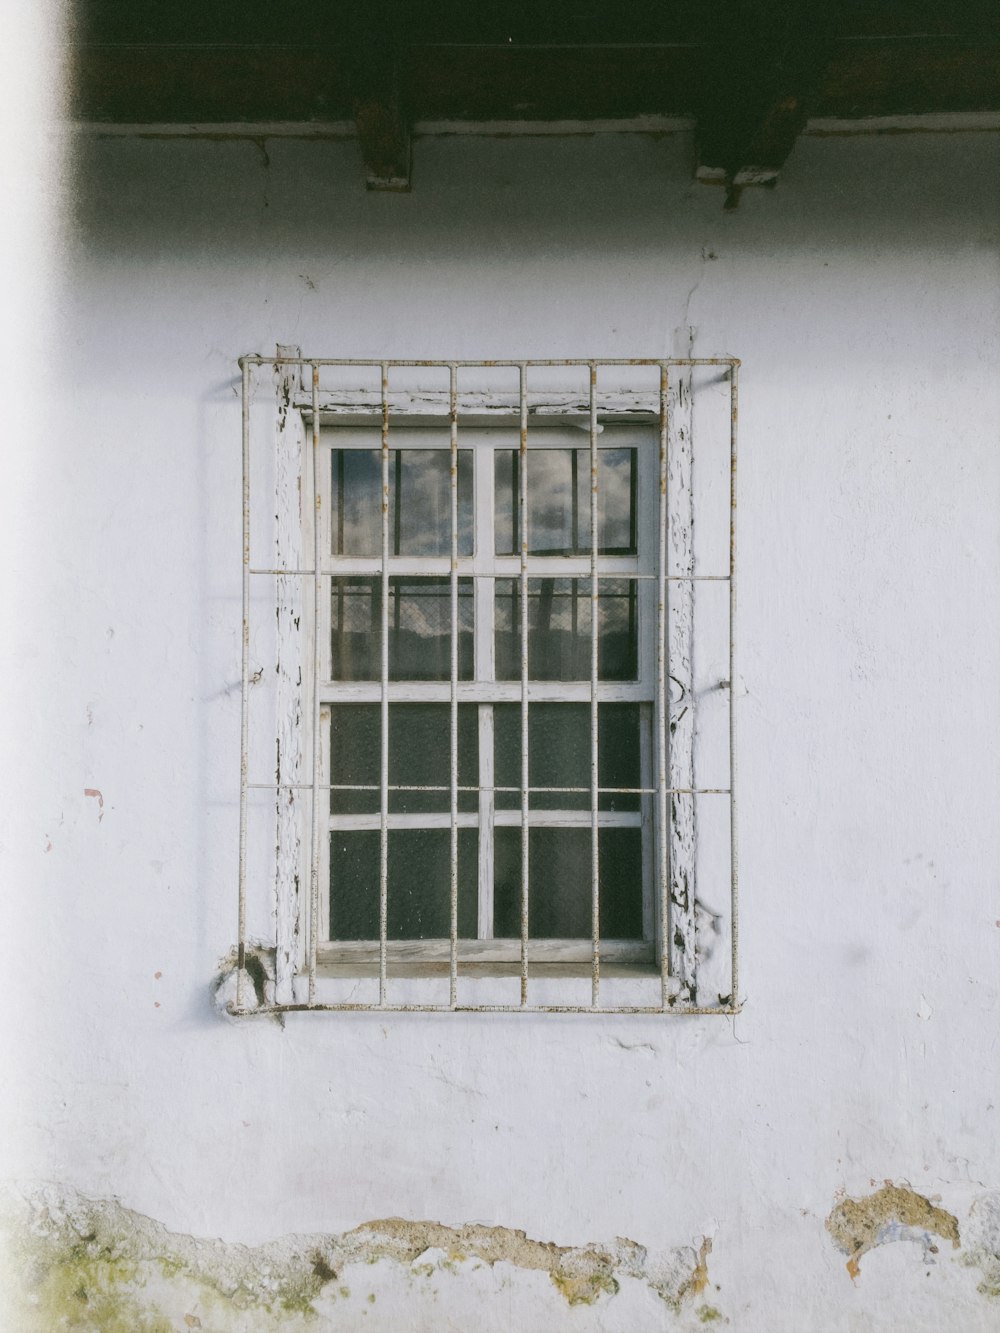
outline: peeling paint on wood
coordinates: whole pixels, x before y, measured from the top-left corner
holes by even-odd
[[[678,790],[669,799],[669,934],[672,972],[679,982],[681,1003],[697,1003],[696,960],[695,882],[697,818],[695,797],[683,791],[695,787],[694,755],[695,735],[694,688],[694,584],[684,580],[670,584],[667,620],[670,705],[668,786]],[[676,370],[670,410],[667,467],[667,500],[668,510],[667,555],[669,575],[694,575],[693,423],[691,370]]]
[[[304,612],[303,579],[296,576],[278,577],[279,594],[276,598],[276,733],[275,780],[279,787],[276,797],[275,922],[275,994],[278,1004],[293,1001],[293,981],[299,961],[299,901],[303,882],[302,811],[303,795],[289,787],[281,791],[280,784],[299,784],[305,780],[303,722],[303,616]],[[301,414],[289,406],[300,381],[300,367],[275,364],[278,395],[275,447],[275,569],[299,569],[304,567],[303,518],[299,479],[303,474],[304,433]],[[299,357],[299,348],[278,345],[278,357]]]

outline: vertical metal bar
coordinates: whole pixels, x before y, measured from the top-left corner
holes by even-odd
[[[458,592],[458,445],[457,368],[453,363],[449,368],[450,474],[450,599],[451,603],[450,674],[450,922],[449,1003],[453,1008],[457,1002],[458,902],[458,705],[457,699],[459,655]]]
[[[321,538],[320,451],[319,366],[312,364],[312,424],[313,562],[313,628],[314,646],[312,670],[312,777],[308,975],[308,999],[310,1004],[315,1003],[318,934],[319,930],[319,878],[320,856],[319,839],[321,835],[320,805],[322,777],[322,756],[319,682],[322,668],[322,648],[320,632],[321,614],[321,576],[322,553]]]
[[[381,400],[381,549],[382,553],[380,627],[381,632],[380,701],[380,843],[379,866],[379,1005],[384,1006],[387,1002],[388,813],[389,721],[388,692],[389,666],[389,632],[388,617],[389,595],[389,427],[388,364],[382,361],[380,368]],[[396,501],[398,510],[401,498],[397,488]]]
[[[242,542],[243,546],[242,587],[241,692],[241,725],[239,823],[238,948],[235,1007],[241,1011],[244,1004],[246,932],[246,895],[248,796],[249,688],[250,546],[250,367],[244,360],[241,364],[242,376]]]
[[[493,576],[496,543],[495,524],[495,450],[481,444],[470,452],[474,470],[474,556],[474,675],[477,682],[495,682],[495,580]],[[477,934],[479,939],[492,939],[494,931],[494,855],[495,843],[494,742],[495,728],[492,702],[478,705],[479,783],[478,805],[479,819]]]
[[[736,587],[737,453],[738,407],[738,362],[731,365],[730,459],[730,542],[729,567],[729,753],[731,892],[731,971],[732,985],[731,1006],[736,1007],[739,1003],[739,966],[738,857],[736,807],[736,724],[735,719],[736,661],[736,640],[735,625],[737,600]]]
[[[529,785],[528,642],[529,625],[528,606],[528,527],[527,504],[528,411],[526,362],[519,365],[519,472],[518,511],[520,546],[520,664],[521,796],[521,921],[520,1004],[526,1006],[528,997],[529,879]]]
[[[598,674],[599,662],[598,485],[597,363],[590,362],[589,406],[590,453],[591,589],[591,652],[590,675],[591,729],[591,879],[592,901],[592,1006],[597,1007],[599,1003],[600,977],[599,831]]]
[[[666,689],[668,616],[667,543],[667,462],[669,415],[669,374],[667,365],[660,365],[659,457],[659,497],[658,520],[655,715],[655,747],[657,770],[656,843],[661,989],[661,1007],[666,1010],[670,1000],[669,899],[669,833],[667,817],[667,776],[669,765],[669,732]]]

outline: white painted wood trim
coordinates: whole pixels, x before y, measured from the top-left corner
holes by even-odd
[[[696,993],[696,960],[695,879],[697,835],[695,798],[681,792],[694,787],[695,714],[694,709],[694,586],[689,581],[669,584],[667,624],[668,644],[667,661],[669,698],[668,786],[672,789],[668,802],[669,898],[669,937],[671,973],[679,985],[682,1002],[694,1002]],[[669,572],[695,573],[694,530],[692,378],[690,368],[679,368],[672,377],[667,460],[667,555]]]
[[[309,669],[305,641],[305,584],[297,577],[280,576],[276,600],[276,771],[278,783],[299,784],[305,781],[305,729],[303,680]],[[306,886],[302,836],[309,797],[305,792],[289,790],[276,793],[275,925],[275,994],[277,1003],[291,1003],[293,978],[303,962],[300,923],[301,898]],[[297,568],[303,563],[307,516],[304,510],[301,480],[305,461],[305,436],[302,415],[290,405],[299,385],[299,366],[281,366],[275,372],[278,405],[275,442],[275,556],[277,568]],[[298,355],[298,348],[279,348],[279,354]]]

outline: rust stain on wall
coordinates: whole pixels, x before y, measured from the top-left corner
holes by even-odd
[[[826,1219],[826,1227],[838,1249],[848,1256],[846,1267],[852,1279],[859,1277],[861,1257],[873,1248],[892,1241],[908,1239],[923,1241],[926,1251],[936,1253],[937,1249],[932,1240],[935,1235],[951,1243],[956,1249],[961,1245],[958,1222],[954,1215],[936,1206],[926,1197],[905,1186],[887,1182],[879,1189],[862,1199],[846,1199],[837,1204]]]

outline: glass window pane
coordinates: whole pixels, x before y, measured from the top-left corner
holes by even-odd
[[[637,510],[636,505],[637,453],[636,449],[601,449],[599,453],[598,493],[599,513],[598,517],[599,549],[602,554],[632,555],[637,553]]]
[[[376,680],[380,678],[381,602],[381,580],[377,577],[343,577],[331,579],[331,679],[345,681]]]
[[[529,555],[566,556],[591,552],[590,511],[590,454],[588,448],[574,449],[531,449],[528,458],[528,531]],[[603,448],[598,450],[598,499],[599,553],[607,555],[628,555],[637,553],[636,520],[636,450]],[[520,455],[515,451],[502,450],[495,453],[495,550],[498,555],[518,554],[520,540],[518,518]]]
[[[530,795],[531,810],[582,810],[590,808],[590,705],[540,702],[529,705],[529,786],[551,789]],[[640,786],[640,705],[611,703],[598,705],[598,785],[607,788],[635,788]],[[521,730],[520,705],[501,704],[494,706],[495,756],[495,779],[497,787],[512,787],[515,791],[496,793],[496,808],[506,810],[520,808],[521,752]],[[607,792],[598,797],[600,810],[633,811],[639,810],[639,795],[617,795]],[[576,787],[583,791],[558,790]]]
[[[393,530],[391,541],[396,555],[424,556],[449,555],[451,550],[450,450],[394,450],[393,471],[390,482],[390,517]],[[460,450],[458,462],[458,550],[460,555],[471,555],[473,551],[472,455],[470,450]]]
[[[441,791],[406,790],[389,792],[390,813],[447,813],[450,809],[450,704],[391,704],[389,710],[389,787],[439,787]],[[348,789],[331,791],[330,809],[333,814],[374,813],[380,809],[381,710],[379,704],[340,704],[331,706],[331,787]],[[458,711],[459,787],[476,788],[478,783],[478,705],[460,705]],[[459,811],[474,812],[478,809],[478,793],[474,790],[459,793]]]
[[[380,708],[378,704],[347,704],[331,706],[330,739],[330,812],[336,814],[371,813],[380,809]],[[335,790],[338,786],[347,790]]]
[[[451,547],[450,451],[446,449],[389,450],[389,546],[391,554],[418,556],[449,555]],[[381,453],[377,450],[333,449],[331,467],[332,553],[354,557],[377,557],[381,555]],[[458,469],[458,554],[473,554],[472,450],[460,450]]]
[[[393,940],[448,939],[450,932],[450,832],[446,829],[425,830],[390,830],[388,837],[387,936]],[[379,935],[379,831],[334,831],[330,838],[330,940],[377,940]],[[478,893],[478,830],[461,828],[458,835],[459,905],[459,934],[463,939],[476,937]]]
[[[451,593],[449,577],[393,576],[389,581],[389,675],[392,680],[449,680],[451,670]],[[331,580],[331,679],[343,681],[375,681],[381,678],[381,577],[336,577]],[[472,579],[462,578],[458,580],[459,608],[459,679],[472,679],[474,610]]]
[[[412,813],[449,812],[450,805],[450,704],[400,704],[389,706],[389,777],[390,787],[440,787],[441,791],[409,790],[390,792],[389,812]],[[462,704],[458,710],[459,787],[474,787],[478,786],[478,706]],[[459,792],[458,810],[472,812],[478,809],[477,791]]]
[[[529,832],[529,936],[534,939],[590,939],[592,931],[591,863],[591,830],[585,829],[532,828]],[[600,909],[601,939],[642,939],[642,853],[640,829],[603,828],[599,832],[598,844]],[[499,826],[495,831],[494,934],[496,938],[518,938],[520,934],[521,904],[521,829]]]
[[[449,577],[416,577],[402,576],[390,579],[389,632],[389,673],[392,680],[448,680],[451,674],[451,590]],[[471,578],[460,578],[458,582],[459,614],[459,679],[471,679],[473,670],[473,631],[474,623],[473,582]]]
[[[558,579],[528,579],[529,658],[528,673],[531,680],[589,680],[591,669],[591,586],[588,578]],[[600,579],[599,584],[599,619],[598,674],[600,680],[635,680],[638,674],[638,643],[637,581],[625,579]],[[520,582],[514,579],[497,579],[495,584],[496,606],[496,666],[498,680],[520,679]]]
[[[381,458],[378,450],[334,449],[332,453],[331,524],[332,554],[358,557],[373,557],[381,554]]]

